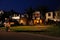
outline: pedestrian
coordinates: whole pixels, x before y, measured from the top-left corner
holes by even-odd
[[[5,18],[4,27],[5,25],[5,30],[8,32],[10,32],[10,22],[8,18]]]

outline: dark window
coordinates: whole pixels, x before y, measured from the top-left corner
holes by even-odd
[[[48,16],[51,16],[50,12],[49,14],[48,12]]]

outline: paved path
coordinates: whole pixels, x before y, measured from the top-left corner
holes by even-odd
[[[43,35],[30,33],[22,32],[0,32],[0,40],[60,40],[60,38],[54,37]]]

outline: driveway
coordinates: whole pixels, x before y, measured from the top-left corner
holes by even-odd
[[[60,38],[56,37],[47,36],[47,35],[36,34],[23,32],[0,32],[0,40],[60,40]]]

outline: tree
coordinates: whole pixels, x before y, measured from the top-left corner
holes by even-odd
[[[45,17],[45,13],[48,11],[48,7],[46,6],[39,6],[35,9],[39,11],[40,11],[43,17]]]
[[[31,20],[32,18],[32,17],[34,10],[32,7],[30,7],[24,11],[26,11],[26,14],[28,14],[28,20]]]

